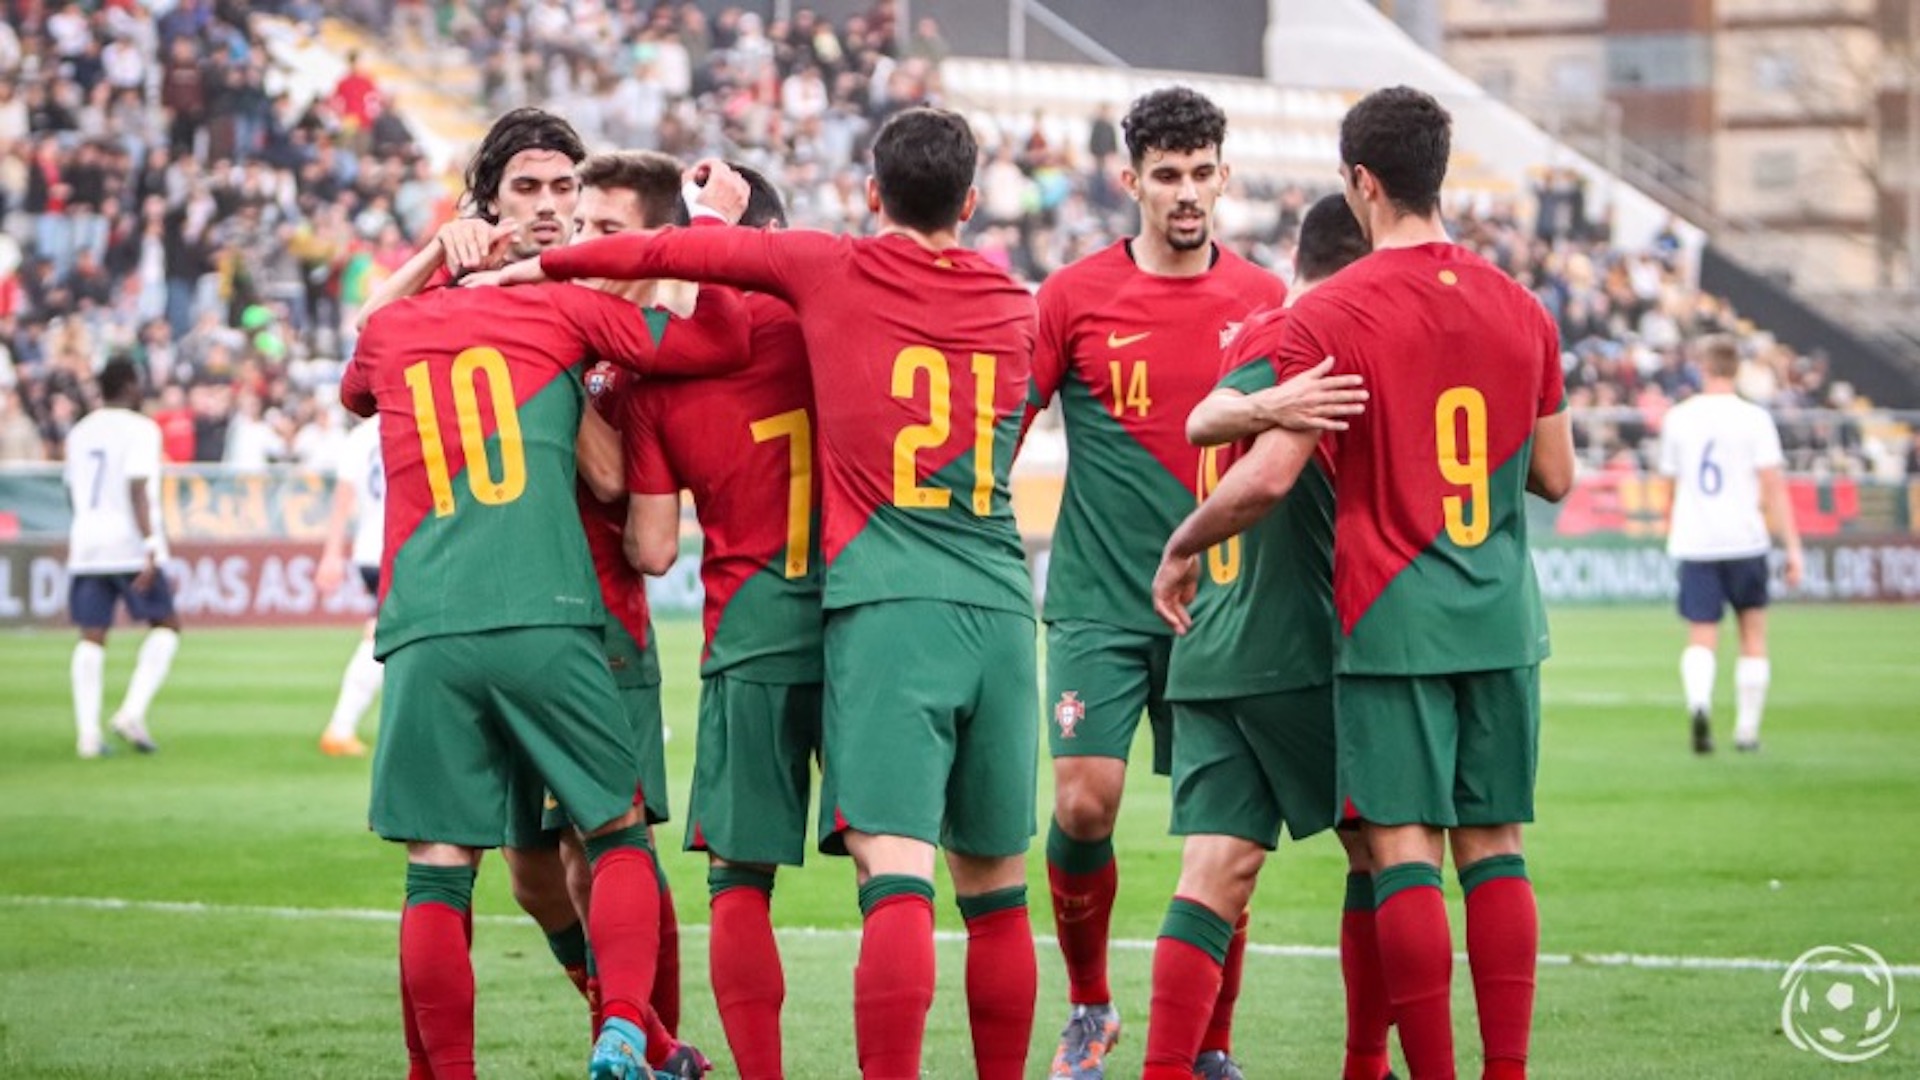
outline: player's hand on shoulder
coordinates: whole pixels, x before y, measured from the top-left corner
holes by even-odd
[[[683,177],[685,181],[699,188],[699,195],[694,201],[694,209],[703,208],[723,216],[730,224],[737,224],[744,215],[750,194],[750,189],[745,179],[721,159],[707,158],[697,162],[686,171]]]
[[[1249,395],[1258,415],[1270,426],[1299,431],[1345,431],[1349,425],[1347,418],[1363,413],[1370,393],[1363,387],[1364,379],[1358,374],[1331,374],[1336,359],[1330,355],[1318,364],[1278,385]]]
[[[1196,595],[1199,575],[1199,561],[1197,556],[1176,556],[1165,553],[1153,579],[1152,600],[1155,611],[1178,635],[1184,635],[1192,626],[1192,618],[1188,608]]]
[[[513,219],[504,219],[496,224],[476,218],[461,218],[446,223],[435,233],[435,241],[440,247],[446,268],[457,277],[471,272],[496,268],[504,263],[512,238],[518,230],[518,223]]]

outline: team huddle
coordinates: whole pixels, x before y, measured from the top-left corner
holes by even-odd
[[[564,120],[531,108],[501,118],[468,169],[468,216],[447,226],[374,297],[340,394],[351,411],[379,419],[347,470],[384,536],[329,548],[331,581],[350,560],[380,585],[378,629],[349,672],[324,745],[354,753],[353,720],[385,679],[369,821],[409,853],[399,957],[409,1076],[453,1080],[475,1074],[470,902],[481,851],[501,848],[521,901],[590,1005],[592,1077],[703,1076],[708,1058],[679,1040],[678,940],[652,827],[668,819],[658,664],[642,583],[677,557],[682,491],[701,524],[705,610],[696,760],[683,844],[710,855],[711,983],[735,1070],[749,1080],[781,1077],[784,982],[770,911],[776,873],[816,848],[855,860],[864,925],[852,992],[858,1072],[869,1080],[918,1078],[934,979],[934,861],[944,854],[967,933],[965,986],[977,1076],[1023,1078],[1036,1011],[1037,962],[1026,887],[1042,720],[1056,780],[1045,845],[1052,911],[1071,998],[1050,1076],[1101,1078],[1124,1026],[1107,977],[1108,930],[1119,880],[1113,837],[1130,749],[1145,714],[1185,849],[1156,949],[1145,1027],[1145,1078],[1242,1077],[1231,1043],[1252,892],[1278,839],[1334,831],[1350,865],[1340,935],[1347,1080],[1388,1077],[1392,1028],[1414,1078],[1453,1077],[1452,944],[1440,873],[1450,850],[1465,897],[1466,940],[1488,1078],[1525,1076],[1539,930],[1520,834],[1532,817],[1546,620],[1529,558],[1524,496],[1564,497],[1575,472],[1555,325],[1532,294],[1447,237],[1439,214],[1452,122],[1433,98],[1402,86],[1361,99],[1341,124],[1342,193],[1315,203],[1301,225],[1292,288],[1213,241],[1226,115],[1182,87],[1143,96],[1123,123],[1141,231],[1027,289],[960,244],[979,152],[964,118],[930,107],[897,112],[876,135],[867,197],[880,225],[870,238],[785,230],[778,193],[750,170],[635,151],[589,157]],[[1032,590],[1007,478],[1029,423],[1057,397],[1070,455],[1046,591],[1044,698]]]

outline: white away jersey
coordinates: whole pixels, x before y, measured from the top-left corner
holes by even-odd
[[[360,422],[350,431],[342,444],[336,465],[336,482],[353,487],[356,498],[356,522],[350,560],[357,566],[380,567],[382,558],[386,480],[380,450],[379,422],[377,417]]]
[[[1732,394],[1701,394],[1671,409],[1664,418],[1659,468],[1663,474],[1674,479],[1674,504],[1667,551],[1672,558],[1698,561],[1745,558],[1768,553],[1771,543],[1761,507],[1759,470],[1783,466],[1783,456],[1777,430],[1768,412]]]
[[[64,479],[74,512],[69,537],[68,571],[75,574],[133,573],[143,569],[146,561],[144,538],[136,522],[129,483],[144,481],[151,528],[163,537],[160,500],[161,432],[157,423],[142,414],[120,408],[103,408],[87,415],[70,430],[65,443]]]

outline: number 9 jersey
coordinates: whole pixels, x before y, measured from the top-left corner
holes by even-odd
[[[1315,289],[1295,306],[1282,340],[1279,377],[1283,381],[1331,356],[1336,374],[1359,373],[1372,397],[1346,432],[1332,433],[1335,468],[1334,601],[1342,632],[1339,672],[1366,675],[1429,675],[1531,666],[1549,654],[1545,615],[1529,553],[1524,502],[1536,420],[1566,408],[1557,329],[1538,300],[1496,267],[1459,245],[1435,243],[1374,252]]]

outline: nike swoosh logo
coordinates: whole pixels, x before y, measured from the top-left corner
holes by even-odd
[[[1110,331],[1107,340],[1107,346],[1114,349],[1121,348],[1140,341],[1150,336],[1150,332],[1143,332],[1138,334],[1122,337]]]

